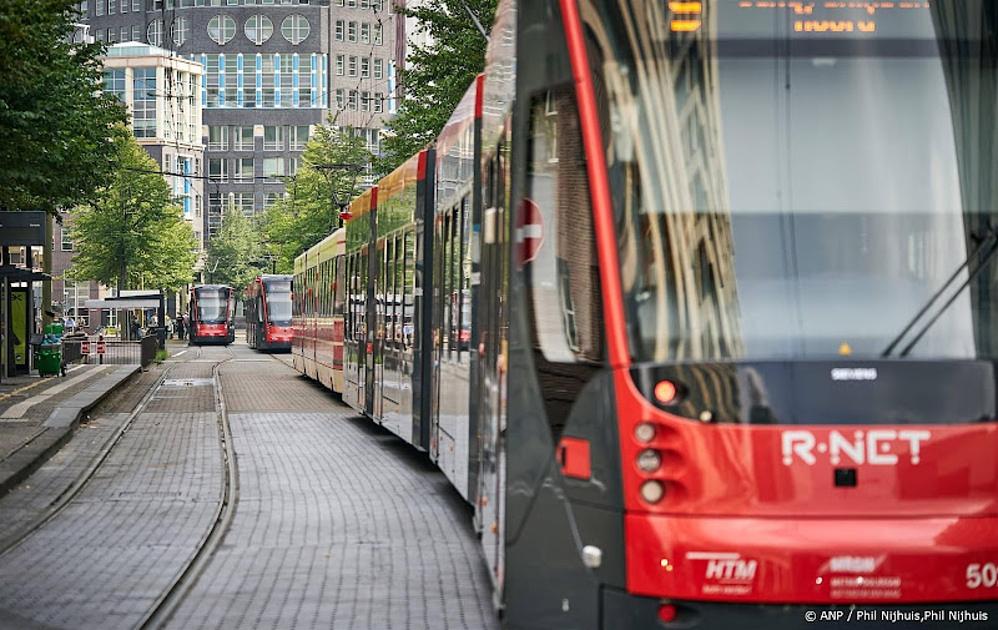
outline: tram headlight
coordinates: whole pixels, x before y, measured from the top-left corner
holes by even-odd
[[[648,422],[642,422],[635,427],[634,434],[636,439],[641,442],[644,443],[650,442],[655,436],[656,432],[654,425]]]
[[[645,472],[653,472],[657,470],[661,467],[662,461],[661,454],[657,451],[653,449],[645,449],[637,456],[637,465],[639,469]]]
[[[647,502],[653,504],[657,503],[664,497],[664,488],[661,482],[654,480],[650,480],[645,482],[641,485],[640,492],[643,499]]]

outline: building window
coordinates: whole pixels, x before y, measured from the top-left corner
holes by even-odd
[[[370,107],[370,93],[366,91],[361,92],[360,101],[360,111],[369,111]]]
[[[69,252],[73,251],[73,243],[71,239],[69,228],[68,226],[64,224],[61,230],[61,251],[65,252]]]
[[[384,74],[384,70],[383,61],[381,58],[373,58],[373,74],[375,79],[379,80],[383,79]]]
[[[382,23],[379,22],[374,25],[374,39],[373,43],[380,46],[383,42],[383,30]]]
[[[365,22],[360,24],[360,42],[366,44],[370,44],[371,26],[369,23]]]
[[[129,3],[130,0],[121,0],[120,5],[120,13],[124,14],[128,13]]]
[[[274,158],[264,158],[263,163],[263,174],[267,179],[278,181],[285,173],[284,167],[285,165],[285,161],[283,157],[276,157]]]
[[[128,41],[129,35],[129,29],[126,25],[119,28],[119,41],[124,42]]]
[[[357,77],[357,56],[350,56],[348,59],[348,64],[347,75],[351,77]]]
[[[352,89],[349,93],[349,98],[348,109],[354,111],[358,110],[358,102],[359,98],[358,91]]]
[[[366,57],[360,57],[360,76],[363,78],[369,78],[370,74],[370,58]]]
[[[131,8],[132,12],[137,12],[141,10],[142,6],[142,0],[131,0]]]
[[[345,101],[345,91],[341,88],[335,90],[335,96],[336,106],[338,110],[343,110],[346,104]]]
[[[347,24],[347,42],[357,43],[357,23],[352,21]]]
[[[171,25],[171,38],[176,46],[181,47],[189,40],[191,32],[190,19],[185,17],[177,17]]]
[[[335,70],[337,76],[343,76],[344,74],[345,56],[341,54],[336,56],[335,63]]]
[[[384,93],[375,93],[373,101],[373,111],[379,113],[383,112],[383,107]]]
[[[252,183],[254,180],[254,158],[240,158],[235,161],[236,170],[235,168],[233,181],[239,183]]]
[[[104,71],[103,75],[104,83],[104,91],[108,94],[115,96],[120,102],[124,103],[126,99],[125,88],[125,69],[113,69]]]
[[[337,20],[335,24],[335,41],[344,41],[344,20]]]
[[[209,36],[214,42],[220,45],[224,45],[234,38],[236,30],[236,24],[234,19],[228,15],[216,15],[210,19],[207,28]]]
[[[234,150],[243,151],[252,151],[255,149],[254,140],[254,131],[252,126],[234,127]]]
[[[115,41],[115,33],[114,29],[110,28],[109,27],[106,31],[106,41],[110,43],[114,43]]]
[[[306,144],[309,138],[309,125],[303,125],[301,126],[293,126],[289,127],[289,150],[298,151],[304,150]]]
[[[131,28],[131,33],[130,40],[138,42],[141,38],[141,25],[132,25]]]
[[[244,26],[244,33],[248,39],[258,46],[270,39],[273,33],[273,23],[270,18],[264,15],[252,15],[246,22]]]
[[[208,180],[214,182],[226,182],[228,177],[227,160],[222,158],[210,158],[207,160],[208,164]]]
[[[244,216],[251,217],[254,212],[254,193],[250,192],[240,192],[236,193],[230,193],[229,201],[232,208],[241,212]]]
[[[157,46],[162,46],[163,42],[163,21],[160,19],[156,19],[147,24],[147,42],[152,45]]]
[[[228,149],[228,136],[229,128],[226,126],[209,126],[208,143],[207,149],[210,151],[223,151]]]
[[[297,14],[293,14],[286,17],[282,22],[281,30],[284,38],[293,45],[298,45],[307,38],[310,32],[310,24],[305,16]]]
[[[156,92],[157,88],[156,79],[156,68],[133,68],[133,131],[136,138],[151,138],[156,137]]]
[[[285,145],[284,138],[284,128],[280,126],[264,126],[264,139],[263,150],[283,150]]]

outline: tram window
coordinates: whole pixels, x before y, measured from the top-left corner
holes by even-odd
[[[526,268],[529,278],[535,344],[547,361],[556,363],[599,362],[603,355],[601,297],[594,228],[589,202],[588,181],[574,91],[570,85],[563,85],[532,98],[527,191],[527,201],[518,205],[523,208],[528,200],[539,209],[547,238],[535,258]]]
[[[411,348],[413,339],[414,295],[415,267],[415,234],[412,230],[404,235],[405,243],[403,273],[403,294],[402,329],[403,343],[406,348]]]
[[[444,216],[442,240],[443,248],[442,268],[440,276],[442,310],[442,319],[441,342],[443,346],[442,351],[449,354],[450,342],[450,316],[451,312],[450,303],[450,276],[451,242],[449,237],[450,233],[451,215],[448,211]]]
[[[458,275],[457,315],[456,342],[459,360],[468,361],[468,353],[470,341],[471,322],[470,313],[470,258],[470,201],[467,196],[462,199],[460,210],[460,227],[457,235],[460,245],[460,256],[455,271]]]

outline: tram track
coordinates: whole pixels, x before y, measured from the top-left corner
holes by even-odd
[[[225,348],[227,356],[214,363],[211,368],[213,394],[222,469],[221,491],[210,526],[194,547],[180,569],[152,605],[132,627],[138,628],[158,628],[166,625],[189,591],[195,584],[223,539],[233,518],[238,491],[238,472],[220,374],[222,366],[235,358],[231,349]],[[176,362],[167,367],[80,475],[29,525],[0,541],[0,560],[40,532],[51,522],[73,504],[99,472],[136,421],[148,408],[176,368],[187,362]],[[206,357],[203,348],[197,347],[197,361],[204,361]]]
[[[232,522],[238,497],[238,472],[231,432],[220,375],[221,367],[234,358],[231,350],[226,346],[229,358],[212,366],[212,376],[224,471],[222,489],[222,496],[211,527],[181,572],[142,621],[135,627],[143,629],[161,628],[167,624],[204,571],[214,552],[220,545]],[[198,359],[202,357],[204,348],[198,347]]]

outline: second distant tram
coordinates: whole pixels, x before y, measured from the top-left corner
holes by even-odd
[[[254,279],[245,290],[246,341],[251,348],[267,351],[290,351],[293,337],[292,320],[292,277],[288,275],[262,275]]]

